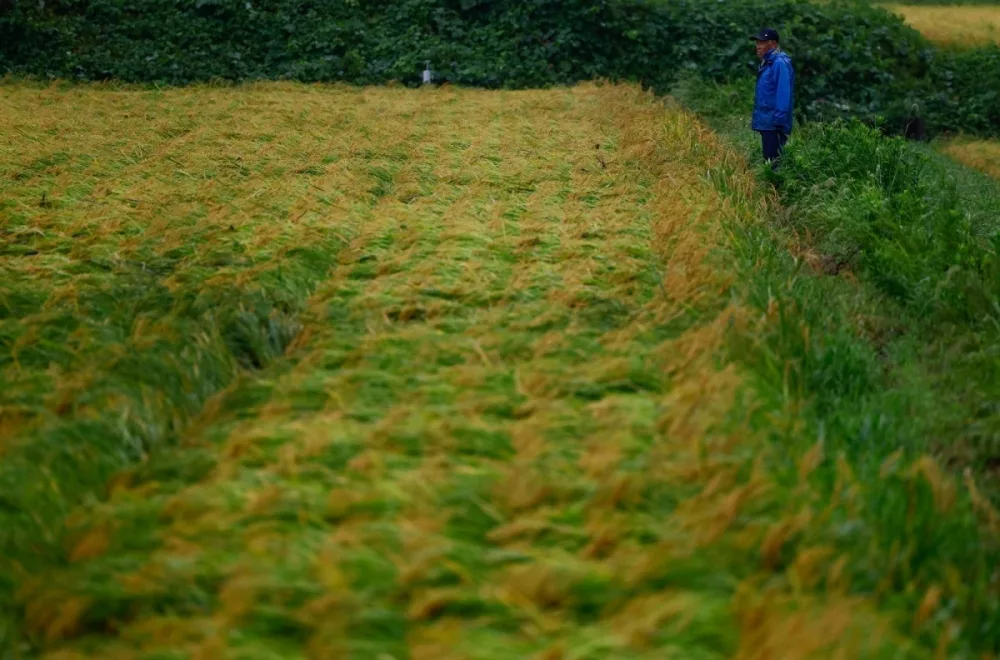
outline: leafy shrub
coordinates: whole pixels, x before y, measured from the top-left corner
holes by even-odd
[[[39,10],[36,1],[14,0],[14,11],[0,27],[4,42],[0,66],[12,72],[87,80],[113,78],[130,82],[160,81],[177,84],[214,79],[286,78],[307,81],[335,80],[361,84],[383,83],[392,80],[415,83],[428,60],[435,66],[442,81],[492,87],[534,87],[602,77],[637,79],[648,73],[663,44],[670,43],[669,26],[654,16],[661,10],[642,2],[541,1],[528,3],[473,0],[336,1],[304,0],[201,0],[192,3],[173,0],[50,0]]]
[[[861,271],[882,290],[922,315],[929,314],[940,319],[979,325],[999,319],[1000,271],[997,266],[996,246],[1000,245],[1000,236],[991,239],[978,236],[956,188],[945,179],[926,176],[927,158],[909,148],[902,139],[883,137],[879,131],[856,122],[812,125],[802,139],[792,142],[777,175],[784,200],[795,208],[790,212],[798,226],[818,239],[821,250],[840,265]]]
[[[718,82],[734,82],[755,68],[754,56],[747,42],[747,33],[762,24],[778,28],[784,48],[792,56],[797,72],[797,109],[800,116],[818,121],[861,116],[873,124],[877,118],[891,132],[902,133],[913,118],[923,118],[931,130],[995,134],[1000,128],[1000,49],[992,46],[958,53],[938,49],[899,17],[879,7],[857,2],[810,3],[797,0],[742,0],[738,3],[721,3],[708,0],[681,0],[665,5],[675,21],[690,24],[678,46],[677,60],[701,75]]]
[[[935,89],[927,92],[927,114],[934,117],[939,128],[951,131],[966,131],[974,133],[995,134],[1000,126],[1000,47],[991,46],[983,48],[958,52],[942,51],[938,53],[935,75],[931,81],[926,81],[925,85],[936,85]]]
[[[959,53],[940,51],[898,17],[878,7],[852,0],[815,3],[802,0],[742,0],[736,3],[707,0],[536,0],[532,2],[469,0],[196,0],[0,0],[8,6],[0,19],[0,72],[55,78],[182,84],[210,80],[286,79],[376,84],[394,80],[416,85],[428,60],[441,80],[464,85],[519,88],[566,84],[596,78],[635,80],[664,91],[686,70],[720,82],[753,76],[755,58],[748,34],[765,24],[778,28],[798,70],[798,114],[811,119],[882,116],[886,127],[901,133],[915,115],[925,119],[930,130],[957,130],[988,135],[1000,132],[1000,50],[994,47]]]

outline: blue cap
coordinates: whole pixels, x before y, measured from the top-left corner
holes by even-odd
[[[772,41],[779,42],[779,36],[777,31],[771,28],[764,28],[758,33],[752,36],[751,39],[758,41]]]

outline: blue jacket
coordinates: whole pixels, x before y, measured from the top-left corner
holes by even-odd
[[[792,130],[794,94],[794,71],[790,58],[783,52],[777,49],[769,52],[762,60],[758,71],[752,125],[754,131],[780,131],[790,135]]]

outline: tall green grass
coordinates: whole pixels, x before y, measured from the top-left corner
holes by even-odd
[[[979,181],[986,194],[969,194],[969,175],[956,176],[925,153],[898,139],[888,139],[872,128],[858,125],[811,126],[794,142],[777,177],[792,229],[809,234],[817,250],[839,268],[850,270],[901,309],[899,334],[918,339],[921,346],[910,359],[926,364],[939,406],[956,410],[935,442],[946,456],[956,456],[990,480],[1000,460],[1000,413],[995,404],[1000,393],[1000,358],[994,349],[1000,339],[1000,206],[995,188]]]
[[[937,403],[925,413],[928,418],[944,416],[930,434],[937,450],[958,466],[975,468],[989,483],[1000,458],[1000,420],[995,405],[1000,364],[993,348],[1000,336],[1000,185],[989,177],[958,164],[925,145],[885,136],[876,128],[853,122],[804,124],[795,131],[777,174],[762,166],[759,175],[777,187],[782,209],[776,213],[776,229],[796,241],[805,266],[822,276],[849,280],[881,310],[882,328],[865,330],[881,354],[903,351],[892,364],[917,365],[926,373],[927,385]],[[759,138],[750,131],[744,114],[749,87],[713,86],[693,80],[677,90],[680,97],[703,114],[752,161],[760,164]]]
[[[960,167],[923,146],[884,136],[879,130],[859,123],[809,124],[797,129],[776,174],[760,162],[758,138],[749,130],[747,116],[733,111],[746,103],[746,88],[714,87],[695,82],[677,91],[689,106],[700,109],[748,160],[757,164],[761,190],[775,186],[778,203],[763,222],[744,222],[731,230],[751,300],[763,312],[778,315],[768,333],[736,338],[735,349],[761,379],[760,389],[780,398],[796,392],[806,406],[802,417],[810,431],[776,438],[794,457],[807,449],[810,436],[844,464],[826,463],[816,471],[834,493],[844,465],[857,480],[859,515],[854,527],[833,521],[813,542],[853,548],[855,588],[862,593],[883,593],[909,584],[900,597],[916,611],[931,585],[953,585],[947,608],[965,619],[948,657],[966,657],[1000,648],[1000,540],[996,507],[1000,498],[995,476],[1000,457],[1000,356],[996,349],[1000,324],[1000,273],[998,267],[1000,196],[993,181]],[[928,490],[899,488],[914,473],[904,474],[895,465],[927,452],[953,471],[949,477],[928,467]],[[716,185],[738,205],[747,203],[726,188],[730,173],[712,173]],[[787,479],[794,480],[797,466],[789,462]]]

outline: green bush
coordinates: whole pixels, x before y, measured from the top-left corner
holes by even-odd
[[[732,82],[747,75],[755,67],[752,49],[746,44],[749,30],[764,25],[776,27],[782,35],[783,47],[792,57],[797,73],[797,111],[800,117],[814,120],[859,117],[874,123],[876,119],[893,132],[902,133],[913,118],[922,118],[930,131],[964,131],[991,135],[1000,131],[1000,49],[992,46],[959,53],[938,49],[897,16],[875,6],[857,2],[810,3],[797,0],[742,0],[738,3],[720,3],[707,0],[682,0],[665,4],[675,21],[691,24],[678,46],[678,61],[700,75],[719,82]]]
[[[193,3],[174,0],[49,0],[41,10],[34,1],[15,0],[14,9],[0,29],[3,40],[0,66],[14,73],[86,80],[113,78],[129,82],[157,81],[180,84],[217,78],[232,80],[286,78],[307,81],[341,81],[372,85],[393,80],[417,84],[426,61],[430,61],[442,81],[489,87],[535,87],[602,77],[637,79],[650,72],[663,44],[670,43],[669,26],[657,18],[660,9],[642,2],[594,2],[543,0],[529,3],[474,0],[335,1],[305,0],[202,0]]]
[[[936,128],[949,131],[964,131],[983,134],[996,134],[1000,128],[1000,48],[992,46],[984,48],[956,52],[942,51],[937,54],[937,64],[934,78],[924,81],[927,115],[934,118]]]
[[[886,139],[879,131],[855,122],[811,125],[804,135],[790,145],[777,176],[782,195],[798,228],[817,238],[819,249],[840,267],[859,271],[887,294],[914,310],[917,316],[989,329],[1000,319],[1000,274],[996,249],[1000,242],[1000,233],[993,238],[977,235],[972,219],[952,181],[928,174],[928,159],[897,138]]]
[[[993,47],[958,53],[939,50],[895,16],[878,7],[852,0],[815,3],[799,0],[742,0],[738,3],[697,0],[650,1],[646,0],[497,0],[371,0],[196,0],[0,0],[7,4],[0,20],[0,72],[51,78],[180,84],[211,80],[286,79],[376,84],[394,81],[418,85],[425,62],[430,61],[441,81],[485,87],[541,87],[598,78],[635,80],[664,91],[683,73],[692,71],[716,81],[754,76],[755,58],[748,34],[766,23],[779,29],[798,71],[798,115],[808,119],[882,116],[885,126],[902,133],[912,117],[922,117],[931,131],[963,131],[987,135],[1000,133],[1000,49]]]

